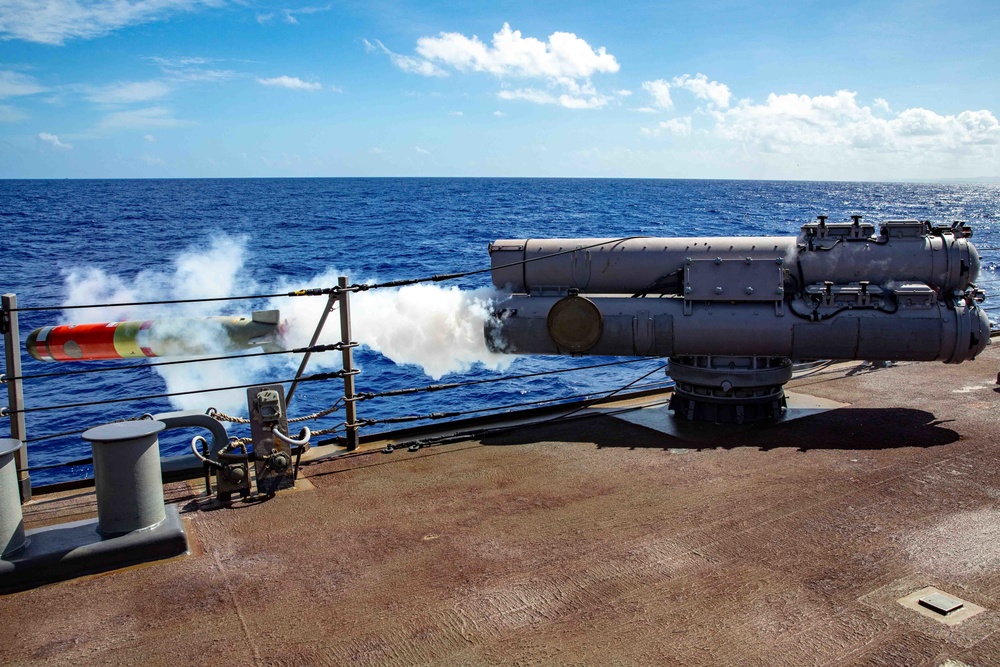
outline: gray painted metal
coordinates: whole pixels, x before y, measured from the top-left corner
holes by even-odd
[[[346,446],[348,450],[355,450],[359,443],[359,432],[357,422],[357,408],[356,404],[353,359],[353,348],[350,312],[350,292],[345,289],[348,285],[348,279],[340,276],[338,280],[341,329],[343,347],[342,353],[344,376],[344,391],[346,430]]]
[[[316,345],[323,330],[326,322],[338,299],[338,293],[330,292],[326,305],[320,317],[308,346],[310,348]],[[312,355],[311,351],[305,353],[298,368],[294,379],[287,394],[286,401],[286,405],[290,403],[294,397],[295,391]]]
[[[164,430],[191,427],[207,429],[211,433],[210,456],[212,460],[218,460],[218,451],[228,444],[228,433],[224,425],[219,421],[200,411],[194,410],[190,411],[177,411],[153,415],[153,420],[162,422],[165,426]]]
[[[914,221],[889,221],[882,225],[882,235],[849,240],[849,236],[819,236],[816,223],[804,226],[799,237],[748,237],[644,238],[625,240],[591,238],[498,240],[490,246],[493,284],[498,288],[524,294],[565,294],[571,288],[586,294],[635,294],[692,263],[717,260],[744,270],[757,271],[757,266],[780,264],[801,273],[794,277],[805,285],[830,280],[841,284],[865,280],[878,285],[890,282],[921,282],[941,291],[965,290],[978,276],[980,261],[974,246],[961,234],[932,233],[925,223]],[[727,292],[743,281],[735,270],[728,275],[733,285],[721,285]],[[757,291],[757,300],[781,300],[771,290]],[[714,298],[716,284],[699,284],[707,293],[700,298]],[[774,282],[766,272],[754,277],[770,288]],[[601,246],[551,257],[549,255],[597,244]]]
[[[165,428],[164,422],[152,420],[140,420],[107,424],[90,429],[81,436],[92,444],[99,527],[100,535],[111,537],[154,526],[165,519],[164,501],[157,434]]]
[[[20,495],[18,489],[15,455],[23,446],[18,439],[0,439],[0,555],[4,558],[24,547],[25,543],[25,535]]]
[[[8,293],[2,295],[4,345],[5,349],[6,372],[7,378],[16,378],[7,382],[8,406],[10,410],[18,410],[24,407],[23,386],[20,379],[21,373],[20,341],[16,294]],[[22,503],[31,499],[31,484],[28,469],[27,447],[21,447],[15,455],[19,490]],[[21,412],[11,412],[10,417],[10,437],[23,442],[26,438],[25,414]]]
[[[849,309],[823,321],[810,321],[789,315],[776,316],[774,305],[759,303],[689,303],[681,298],[641,299],[610,297],[593,299],[603,317],[603,336],[586,354],[618,356],[658,356],[711,355],[787,357],[793,359],[898,360],[959,362],[974,358],[989,344],[989,323],[985,311],[961,302],[948,307],[943,303],[909,308],[901,303],[894,314],[873,310]],[[517,295],[498,304],[500,317],[486,323],[486,342],[492,351],[519,354],[568,354],[548,335],[548,314],[559,298]],[[801,298],[791,303],[804,312],[809,308]]]
[[[167,507],[162,521],[146,530],[136,531],[113,537],[103,537],[98,528],[99,518],[72,522],[30,530],[26,532],[28,543],[26,548],[0,561],[0,594],[32,588],[47,583],[181,555],[188,550],[187,537],[177,508],[172,505]]]
[[[931,593],[918,598],[918,603],[943,615],[946,615],[964,607],[964,602],[940,593]]]
[[[974,285],[981,264],[968,227],[931,227],[929,223],[910,220],[885,222],[877,235],[856,216],[852,223],[827,223],[825,219],[803,226],[799,237],[760,237],[498,240],[490,248],[494,285],[512,290],[515,294],[499,303],[485,330],[487,343],[492,351],[527,354],[583,354],[625,356],[760,356],[796,359],[897,360],[960,362],[976,357],[989,343],[989,318],[977,304],[985,297]],[[569,335],[582,327],[601,333],[593,342]],[[568,307],[577,299],[597,307],[588,309]]]
[[[288,428],[286,405],[283,386],[279,384],[252,387],[247,389],[248,408],[254,457],[255,477],[258,494],[271,495],[282,489],[294,487],[294,469],[292,465],[292,452],[290,446],[279,438],[274,437],[274,430],[287,434]]]

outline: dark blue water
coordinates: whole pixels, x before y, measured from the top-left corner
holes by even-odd
[[[909,217],[947,223],[960,218],[973,224],[979,248],[1000,248],[1000,187],[979,185],[728,181],[532,179],[213,179],[197,180],[0,181],[0,226],[3,236],[0,291],[17,293],[20,306],[62,305],[67,301],[66,271],[97,268],[127,284],[145,271],[170,274],[179,255],[201,252],[221,235],[237,240],[246,255],[234,293],[247,293],[310,280],[333,269],[354,281],[402,279],[488,267],[487,243],[498,238],[735,235],[793,235],[801,224],[825,213],[837,221],[861,213],[871,222]],[[360,404],[361,416],[382,417],[481,408],[614,389],[657,367],[656,360],[585,374],[575,373]],[[29,407],[166,392],[163,380],[147,368],[137,371],[26,381],[26,402]],[[166,399],[28,414],[28,439],[173,408]],[[433,381],[414,365],[395,365],[373,351],[358,351],[361,392],[427,385]],[[89,456],[89,448],[77,435],[29,443],[30,465],[47,465]],[[296,398],[293,414],[304,414],[331,405],[343,385],[333,382],[305,386]],[[36,486],[90,475],[88,466],[33,471]],[[525,373],[580,364],[578,360],[518,359],[506,373]],[[60,322],[59,312],[21,313],[22,340],[34,328]],[[1000,251],[983,250],[987,289],[1000,263]],[[441,383],[496,376],[494,372],[475,367],[467,373],[444,376]],[[69,366],[38,363],[24,354],[24,373],[52,372]],[[218,305],[217,314],[244,313],[261,304],[241,302]],[[180,453],[187,447],[187,438],[164,437],[164,453]],[[457,281],[464,290],[489,285],[486,273]],[[254,372],[254,381],[277,381],[272,368]],[[333,427],[342,414],[312,426]]]

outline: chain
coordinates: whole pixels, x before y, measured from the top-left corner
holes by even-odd
[[[338,399],[338,401],[328,408],[309,415],[287,419],[289,423],[299,422],[318,419],[333,413],[340,409],[344,399]],[[250,419],[233,416],[218,410],[213,407],[208,409],[206,413],[209,416],[219,421],[242,424],[250,424]]]

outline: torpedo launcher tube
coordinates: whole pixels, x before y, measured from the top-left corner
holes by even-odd
[[[990,343],[989,319],[980,305],[985,294],[975,286],[980,266],[979,254],[970,242],[971,229],[959,223],[941,228],[916,220],[886,221],[877,229],[854,215],[851,222],[830,223],[825,216],[802,227],[798,237],[744,237],[500,240],[490,245],[493,284],[512,295],[497,303],[485,331],[487,344],[493,352],[524,354],[641,356],[671,357],[669,374],[677,384],[671,404],[677,417],[729,422],[758,421],[780,417],[784,400],[781,387],[791,376],[791,360],[895,360],[960,362],[974,358]]]
[[[71,361],[120,359],[154,357],[182,357],[233,352],[260,347],[267,351],[284,349],[279,310],[254,311],[250,317],[216,317],[188,318],[65,325],[39,328],[30,333],[26,342],[26,349],[32,357],[40,361]]]

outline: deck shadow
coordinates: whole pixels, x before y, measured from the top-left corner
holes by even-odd
[[[600,448],[663,449],[703,450],[754,447],[763,451],[792,448],[800,451],[819,450],[882,450],[909,447],[926,448],[950,444],[959,440],[959,434],[930,412],[908,408],[864,408],[848,407],[799,418],[792,421],[744,426],[690,423],[675,425],[677,436],[603,415],[563,423],[551,422],[483,438],[481,443],[492,446],[526,445],[539,442],[590,443]]]

